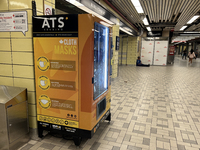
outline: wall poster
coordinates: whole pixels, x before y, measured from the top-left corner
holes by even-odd
[[[160,40],[148,38],[144,38],[142,39],[141,56],[141,60],[143,64],[158,65],[168,65],[166,64],[167,62],[168,45],[168,41],[165,37],[165,39],[160,39]]]
[[[142,39],[141,55],[141,60],[143,64],[148,64],[152,65],[153,63],[153,59],[154,45],[154,41],[149,41]]]
[[[25,32],[29,31],[28,30],[28,22],[27,11],[20,11],[16,12],[1,12],[0,15],[0,32],[22,32],[24,35],[25,37]]]

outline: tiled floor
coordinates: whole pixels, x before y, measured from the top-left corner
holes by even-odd
[[[165,67],[166,66],[152,66],[148,68],[144,67],[126,66],[121,66],[119,72],[119,77],[112,82],[112,107],[111,105],[112,120],[110,124],[106,122],[102,123],[101,126],[96,133],[93,138],[88,140],[84,139],[80,147],[75,147],[71,140],[66,140],[49,135],[46,136],[43,140],[37,141],[32,140],[21,148],[21,150],[26,150],[30,149],[35,150],[44,150],[48,149],[57,150],[79,149],[84,150],[134,150],[200,150],[200,71],[200,60],[195,60],[193,64],[189,66],[186,61],[177,57],[174,65]]]

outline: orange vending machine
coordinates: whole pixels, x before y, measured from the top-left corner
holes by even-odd
[[[81,141],[81,137],[86,137],[91,138],[99,126],[100,122],[106,120],[110,121],[111,119],[110,107],[111,97],[110,61],[111,49],[111,29],[103,25],[104,22],[98,18],[90,14],[69,14],[65,15],[43,16],[33,16],[33,31],[35,71],[35,76],[37,107],[37,111],[38,131],[39,137],[43,137],[43,130],[59,133],[65,136],[71,135],[76,145],[79,145]]]

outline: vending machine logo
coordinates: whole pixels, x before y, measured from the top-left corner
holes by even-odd
[[[151,53],[150,51],[149,53]]]
[[[64,26],[64,20],[63,22],[64,18],[65,17],[60,17],[59,16],[58,21],[56,17],[52,17],[50,18],[42,18],[43,20],[42,28],[46,27],[49,28],[55,28],[55,23],[56,24],[55,22],[57,22],[57,26],[56,29],[58,27],[59,28],[63,28]],[[52,24],[49,23],[50,21],[51,23]]]
[[[42,16],[33,16],[33,36],[36,37],[78,37],[78,14],[71,14],[67,15],[62,15],[48,16],[50,15]],[[63,33],[64,32],[66,33]]]
[[[152,43],[148,44],[151,45],[152,45]]]
[[[144,47],[141,49],[146,49]]]
[[[159,51],[155,51],[158,53],[159,53]]]
[[[159,61],[157,58],[156,61]]]
[[[46,57],[42,56],[38,58],[37,61],[37,66],[39,70],[43,71],[47,71],[49,69],[50,65],[49,61]]]
[[[157,42],[157,44],[160,44],[160,42]]]
[[[166,46],[163,48],[168,48]]]
[[[165,57],[166,57],[166,55],[162,56]]]

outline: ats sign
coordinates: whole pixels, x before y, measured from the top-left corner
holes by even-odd
[[[46,16],[37,16],[33,17],[33,33],[39,32],[40,33],[46,33],[47,31],[52,33],[65,32],[72,33],[76,33],[78,36],[78,15],[68,15],[66,18],[66,15],[52,16],[44,15]],[[66,38],[66,35],[65,36]]]

